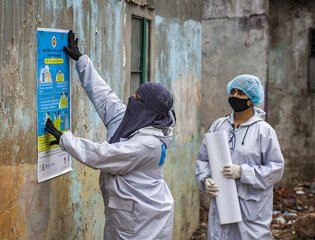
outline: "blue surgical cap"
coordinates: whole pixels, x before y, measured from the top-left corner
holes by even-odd
[[[246,74],[242,75],[240,75],[231,80],[227,85],[226,90],[229,95],[231,91],[234,87],[235,88],[242,90],[250,99],[252,101],[253,105],[261,104],[264,100],[264,90],[259,78],[255,76]]]

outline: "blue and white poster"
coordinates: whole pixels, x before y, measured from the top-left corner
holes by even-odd
[[[68,45],[68,30],[37,28],[37,104],[37,123],[38,155],[38,183],[63,174],[72,170],[71,159],[70,155],[66,152],[62,151],[59,145],[50,145],[49,143],[55,139],[52,135],[45,131],[45,125],[48,118],[52,120],[56,128],[60,131],[65,132],[71,130],[71,112],[70,89],[70,69],[69,58],[63,50],[63,47]]]

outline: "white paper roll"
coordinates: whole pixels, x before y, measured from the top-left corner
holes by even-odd
[[[228,142],[227,135],[226,131],[217,131],[219,132],[209,133],[205,134],[207,149],[208,156],[211,170],[211,174],[212,178],[216,184],[219,188],[219,192],[215,199],[218,209],[220,224],[226,224],[238,222],[241,222],[242,220],[238,197],[235,180],[224,177],[221,171],[224,165],[232,163]]]

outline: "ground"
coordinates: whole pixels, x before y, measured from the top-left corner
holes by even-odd
[[[271,228],[274,240],[302,240],[302,238],[296,235],[296,229],[294,228],[294,224],[295,220],[310,213],[315,213],[315,192],[314,185],[312,188],[312,180],[308,181],[304,181],[299,179],[296,179],[291,182],[291,186],[285,187],[276,187],[274,191],[274,198],[273,217],[271,225]],[[207,240],[206,231],[207,233],[207,224],[208,218],[207,209],[200,208],[200,221],[199,228],[196,230],[190,240]]]

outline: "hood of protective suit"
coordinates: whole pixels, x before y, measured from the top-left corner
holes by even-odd
[[[248,130],[248,129],[254,125],[258,122],[266,120],[265,119],[265,115],[266,115],[264,111],[256,107],[254,107],[254,115],[246,122],[241,124],[237,127],[239,130],[246,129],[242,142],[243,145],[247,136]],[[233,125],[234,121],[234,114],[232,114],[227,117],[227,121],[234,127]]]
[[[254,115],[246,122],[240,125],[244,126],[248,126],[253,124],[259,121],[265,120],[266,113],[263,110],[256,107],[254,107]]]
[[[252,125],[257,122],[260,121],[265,120],[266,113],[261,109],[256,107],[252,108],[254,109],[254,114],[247,122],[240,124],[240,126],[244,126],[244,127]],[[228,119],[228,121],[232,124],[234,121],[234,114],[232,113]]]
[[[135,135],[152,135],[160,139],[167,148],[168,148],[172,141],[173,137],[173,128],[171,127],[161,129],[150,126],[148,127],[142,128],[133,133],[130,137],[134,136]]]

